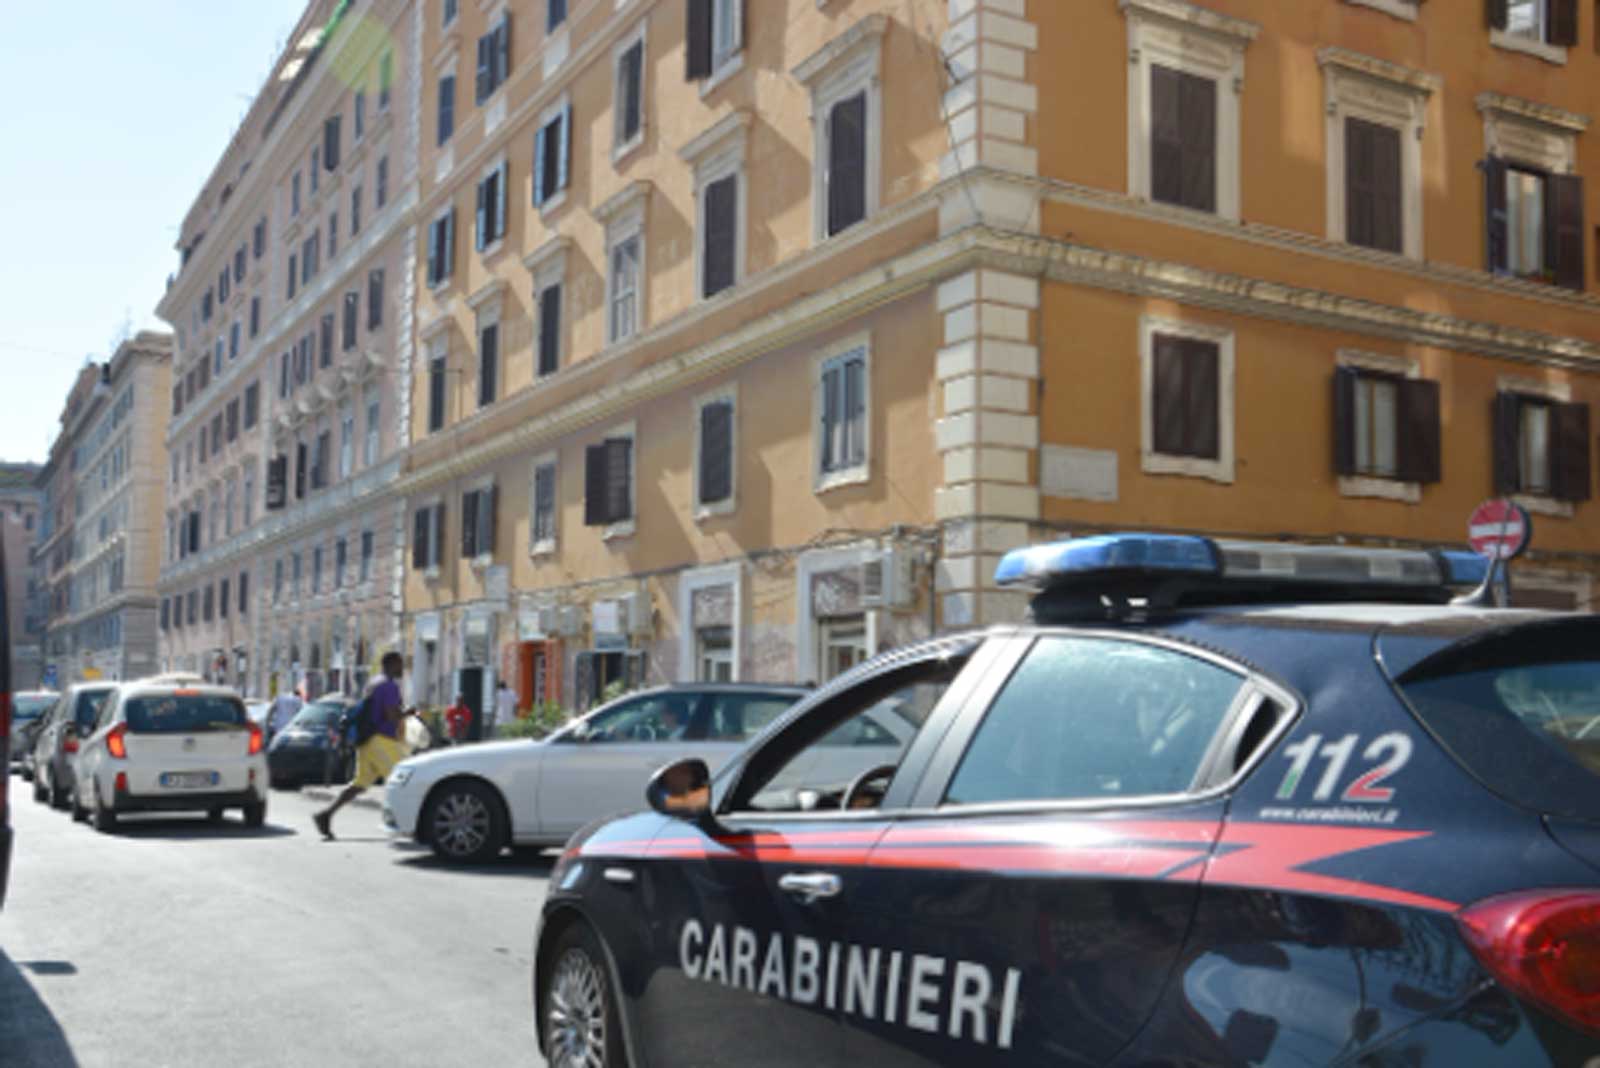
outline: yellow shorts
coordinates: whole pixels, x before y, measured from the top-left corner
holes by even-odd
[[[382,779],[386,778],[396,764],[409,754],[402,742],[383,734],[374,734],[357,749],[356,769],[351,785],[363,788],[373,787]]]

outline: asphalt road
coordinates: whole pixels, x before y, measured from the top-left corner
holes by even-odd
[[[317,800],[275,790],[264,829],[248,831],[233,812],[220,827],[186,815],[129,818],[115,835],[103,835],[31,800],[30,786],[13,776],[11,794],[16,843],[9,896],[0,918],[0,1065],[56,1066],[539,1065],[531,1034],[530,975],[533,928],[551,862],[547,856],[510,853],[494,864],[468,870],[443,866],[413,844],[392,842],[373,807],[347,806],[336,819],[337,843],[322,842],[309,821]]]

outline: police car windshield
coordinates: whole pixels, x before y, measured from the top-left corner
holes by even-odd
[[[1589,620],[1529,625],[1454,647],[1420,664],[1400,679],[1401,688],[1422,720],[1466,768],[1503,797],[1545,813],[1588,819],[1600,818],[1600,643],[1600,626]]]
[[[195,732],[228,729],[245,724],[246,718],[242,705],[237,701],[226,697],[201,695],[161,695],[133,698],[126,703],[125,716],[130,730],[137,733]]]

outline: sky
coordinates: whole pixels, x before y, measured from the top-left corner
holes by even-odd
[[[6,255],[0,258],[0,461],[45,461],[67,390],[86,358],[106,359],[125,330],[166,329],[153,312],[178,259],[174,246],[181,221],[222,153],[304,8],[307,0],[81,0],[76,4],[0,2],[0,157],[0,204],[6,204]]]

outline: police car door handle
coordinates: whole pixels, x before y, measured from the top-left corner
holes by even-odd
[[[837,896],[843,887],[839,876],[829,873],[792,873],[781,876],[778,882],[780,889],[800,898],[803,904],[810,904],[820,898]]]

